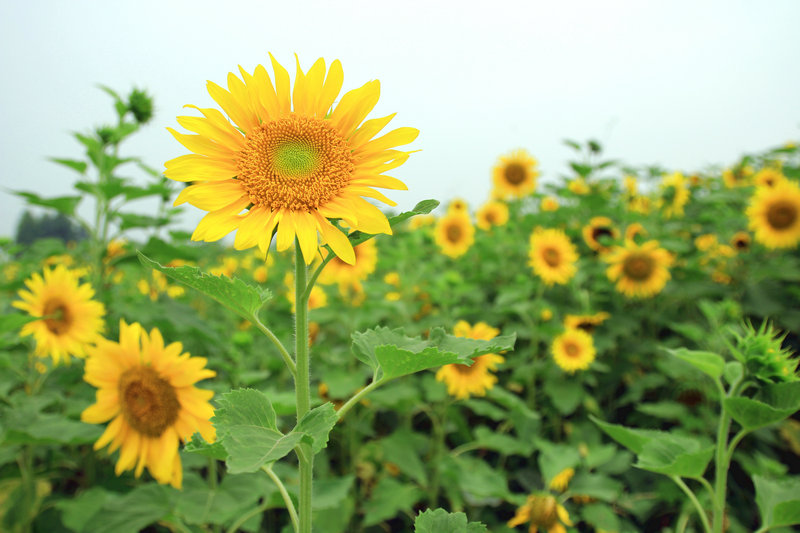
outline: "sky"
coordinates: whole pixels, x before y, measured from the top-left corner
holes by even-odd
[[[422,150],[392,174],[406,182],[409,190],[388,193],[404,210],[427,198],[464,198],[474,209],[488,199],[492,169],[499,156],[521,147],[537,157],[544,181],[563,173],[571,153],[562,140],[598,138],[609,156],[632,165],[657,164],[670,169],[689,171],[733,163],[744,153],[758,151],[800,138],[800,69],[795,67],[800,47],[800,3],[795,0],[749,1],[539,1],[513,2],[417,1],[403,2],[306,0],[302,2],[121,0],[117,2],[42,0],[30,2],[1,1],[0,9],[0,237],[13,236],[25,203],[8,190],[30,191],[46,197],[72,194],[76,174],[49,161],[48,157],[82,158],[82,148],[71,135],[115,120],[109,97],[96,87],[101,83],[126,94],[134,87],[144,88],[155,97],[156,113],[152,121],[123,144],[121,155],[138,156],[153,167],[187,152],[167,131],[186,105],[214,106],[205,89],[207,79],[224,85],[228,73],[241,65],[250,71],[273,55],[293,73],[295,52],[305,70],[319,57],[342,60],[345,92],[373,79],[381,80],[381,98],[371,118],[398,112],[391,126],[414,126],[422,132],[410,148]],[[181,223],[190,230],[203,213],[189,206]],[[131,166],[119,174],[145,183],[147,178]],[[147,214],[155,206],[141,201],[126,210]],[[80,213],[91,214],[92,203],[86,199]]]

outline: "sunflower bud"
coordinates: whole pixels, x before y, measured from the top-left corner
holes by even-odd
[[[152,118],[154,110],[152,98],[145,92],[137,89],[133,89],[128,98],[128,110],[132,113],[139,124],[145,124]]]
[[[765,321],[757,330],[752,324],[745,324],[743,336],[737,333],[733,350],[735,356],[746,366],[749,373],[760,380],[769,383],[800,381],[800,377],[797,373],[797,359],[793,358],[791,350],[781,347],[786,335],[780,335]]]

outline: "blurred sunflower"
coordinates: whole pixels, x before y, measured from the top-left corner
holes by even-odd
[[[630,241],[623,247],[618,247],[612,252],[606,255],[604,259],[611,264],[606,271],[609,280],[616,283],[616,289],[630,298],[638,297],[643,298],[653,296],[662,290],[671,276],[668,267],[673,263],[673,256],[666,250],[659,247],[658,241],[652,240],[639,245]]]
[[[768,248],[791,248],[796,246],[800,240],[800,187],[794,182],[787,179],[782,181],[771,187],[759,187],[751,198],[746,213],[749,219],[749,228],[754,231],[754,239]]]
[[[533,192],[536,186],[536,180],[539,174],[536,168],[538,161],[522,148],[500,158],[498,163],[493,170],[493,179],[494,187],[492,196],[496,198],[521,198]]]
[[[476,213],[476,223],[479,228],[486,231],[495,226],[503,226],[508,222],[509,216],[509,211],[507,206],[504,202],[495,200],[496,201],[490,201],[483,205]]]
[[[733,168],[725,169],[722,174],[723,183],[729,188],[746,186],[751,184],[750,179],[754,172],[752,167],[748,165],[739,165]]]
[[[134,474],[139,478],[145,466],[158,482],[180,488],[182,483],[182,466],[178,451],[179,441],[186,441],[198,431],[208,443],[215,440],[215,431],[210,421],[214,411],[209,402],[214,392],[195,388],[194,383],[216,375],[214,371],[205,368],[206,359],[183,353],[182,343],[175,342],[166,346],[158,329],[152,329],[149,334],[137,323],[129,324],[121,320],[119,342],[103,339],[90,349],[86,363],[84,380],[97,388],[96,403],[85,409],[81,415],[81,420],[87,423],[100,424],[111,421],[94,445],[96,451],[110,444],[109,453],[121,449],[115,470],[117,476],[126,470],[135,469]]]
[[[573,373],[578,370],[586,370],[595,359],[596,353],[592,336],[585,331],[578,329],[568,329],[554,339],[551,348],[554,360],[559,367],[566,372]]]
[[[591,334],[593,333],[597,326],[601,324],[611,316],[608,312],[602,311],[591,315],[574,315],[568,314],[564,319],[563,324],[566,329],[579,329]]]
[[[577,195],[585,195],[592,191],[589,186],[583,178],[577,178],[568,182],[568,190],[573,193]]]
[[[460,198],[456,198],[451,201],[448,205],[448,213],[453,212],[464,212],[464,213],[468,212],[468,206],[465,200]]]
[[[604,253],[610,250],[612,245],[619,237],[619,231],[608,217],[599,216],[591,218],[587,225],[583,227],[582,232],[584,240],[589,247],[599,253]]]
[[[215,241],[236,229],[235,249],[246,249],[257,245],[265,255],[277,227],[277,251],[287,250],[297,238],[306,263],[310,263],[318,253],[318,239],[329,245],[337,256],[352,264],[356,257],[346,235],[328,219],[342,219],[353,229],[372,234],[392,232],[385,215],[364,198],[374,198],[392,206],[397,205],[372,187],[407,190],[404,183],[383,173],[400,166],[411,154],[394,148],[411,142],[419,135],[415,128],[400,128],[374,139],[395,115],[363,121],[379,101],[380,83],[375,80],[345,94],[333,108],[343,83],[341,62],[335,60],[327,72],[324,60],[319,58],[305,74],[297,63],[293,90],[287,70],[270,55],[275,84],[261,64],[251,74],[240,67],[241,79],[231,72],[228,76],[228,91],[209,81],[208,92],[233,122],[216,109],[197,109],[204,117],[182,116],[177,118],[179,125],[199,135],[181,134],[169,128],[175,138],[193,152],[166,162],[165,176],[176,181],[196,182],[179,193],[174,205],[187,202],[209,213],[201,220],[192,236],[192,240]]]
[[[35,354],[40,357],[51,357],[56,366],[62,359],[66,364],[70,364],[70,356],[84,357],[89,346],[101,338],[100,334],[104,326],[105,308],[102,303],[92,300],[95,293],[89,283],[80,284],[79,275],[62,265],[53,268],[45,268],[42,275],[35,273],[24,282],[28,290],[21,290],[17,293],[22,300],[14,301],[12,305],[39,319],[25,324],[20,331],[21,336],[33,336],[36,342]]]
[[[753,179],[754,183],[757,187],[772,187],[778,183],[786,179],[786,178],[782,171],[778,168],[770,166],[763,168],[756,173]]]
[[[308,310],[319,309],[328,305],[327,294],[321,286],[315,284],[309,294],[308,303]],[[284,277],[284,284],[287,289],[285,295],[291,306],[291,312],[296,313],[296,307],[294,277],[293,273],[286,273]]]
[[[491,372],[505,360],[502,356],[490,353],[476,357],[472,365],[451,364],[442,366],[436,373],[436,380],[444,382],[447,387],[448,394],[458,399],[466,399],[471,396],[484,396],[487,390],[491,389],[498,380]],[[468,322],[461,320],[454,327],[454,336],[482,340],[490,340],[496,337],[500,332],[497,328],[492,327],[483,322],[478,322],[472,327]]]
[[[549,483],[548,486],[551,490],[554,490],[560,492],[564,492],[568,487],[570,480],[574,477],[575,471],[573,467],[569,467],[564,469],[554,476]]]
[[[363,291],[361,281],[365,280],[375,270],[378,258],[378,250],[374,239],[370,239],[354,247],[355,261],[352,265],[341,260],[338,256],[334,256],[319,275],[319,283],[326,285],[337,284],[341,293],[345,295],[352,291],[359,293]],[[323,257],[327,257],[328,251],[323,248]]]
[[[568,513],[564,507],[558,503],[554,496],[547,494],[536,494],[528,496],[525,504],[518,508],[514,517],[506,525],[511,528],[530,522],[529,533],[538,533],[540,527],[545,533],[567,533],[564,525],[572,526]]]
[[[741,231],[733,235],[730,241],[730,245],[737,251],[746,251],[750,248],[751,239],[749,233]]]
[[[717,246],[718,242],[718,238],[716,234],[703,234],[695,238],[694,241],[696,248],[701,251],[707,251]]]
[[[556,211],[559,207],[559,203],[557,198],[552,196],[545,196],[541,201],[540,206],[540,210],[544,212],[549,212]]]
[[[643,214],[649,214],[652,208],[652,201],[649,197],[638,195],[640,196],[631,197],[627,205],[628,210],[638,213]]]
[[[648,233],[642,224],[638,222],[634,222],[626,227],[625,234],[625,241],[636,241],[637,238],[646,236]]]
[[[675,172],[671,174],[663,176],[660,186],[661,194],[658,205],[666,217],[670,218],[684,215],[684,207],[689,200],[690,194],[685,178],[681,172]]]
[[[428,226],[435,224],[436,220],[435,216],[430,214],[424,215],[416,215],[411,218],[408,223],[408,228],[411,230],[416,230]]]
[[[563,231],[556,229],[537,229],[530,235],[529,264],[546,285],[559,284],[566,284],[575,274],[577,270],[576,263],[578,259],[577,250]]]
[[[469,216],[461,212],[451,212],[438,220],[435,230],[435,242],[441,248],[442,253],[452,258],[458,257],[466,253],[473,243],[475,230],[470,220]]]

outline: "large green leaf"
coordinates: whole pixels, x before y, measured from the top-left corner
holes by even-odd
[[[58,158],[48,158],[53,162],[72,169],[83,175],[86,171],[88,166],[86,162],[68,159]]]
[[[317,454],[327,446],[329,434],[338,420],[338,415],[332,403],[326,401],[326,403],[313,409],[305,414],[293,431],[304,434],[304,439],[311,444],[313,454]]]
[[[488,530],[485,525],[479,522],[468,522],[466,514],[460,512],[450,513],[440,508],[433,510],[429,509],[416,516],[414,524],[414,528],[415,533],[484,533]]]
[[[101,509],[96,513],[85,523],[82,531],[87,532],[118,533],[135,533],[141,531],[148,525],[158,521],[170,514],[172,509],[177,492],[164,486],[156,484],[149,484],[138,487],[121,497],[115,497],[109,494]]]
[[[744,429],[751,430],[779,422],[788,417],[800,409],[800,382],[790,382],[770,385],[763,388],[755,398],[736,397],[723,399],[723,407]]]
[[[756,492],[756,502],[761,513],[762,526],[775,527],[800,524],[800,477],[796,477],[781,479],[771,479],[754,474],[753,479]]]
[[[364,503],[363,507],[365,512],[363,526],[370,526],[392,518],[399,512],[405,510],[410,511],[415,503],[423,496],[422,491],[414,485],[404,484],[390,477],[386,477],[380,480],[373,491],[371,499]]]
[[[649,442],[668,434],[657,430],[647,430],[631,428],[602,421],[591,415],[588,417],[603,430],[607,434],[616,441],[637,454],[641,453],[645,445]]]
[[[380,448],[384,451],[383,461],[390,462],[397,466],[399,470],[413,479],[418,482],[421,486],[425,486],[427,482],[427,476],[425,467],[419,454],[414,445],[415,435],[408,429],[402,428],[397,430],[388,437],[380,440]]]
[[[312,504],[315,511],[319,510],[336,508],[342,504],[347,497],[353,485],[355,477],[351,475],[339,478],[321,479],[314,479]]]
[[[5,314],[0,316],[0,333],[2,333],[19,330],[23,326],[32,321],[37,320],[40,318],[19,314]]]
[[[715,380],[722,376],[725,366],[725,359],[718,354],[706,351],[699,351],[689,350],[685,348],[677,349],[665,349],[668,353],[690,364]]]
[[[236,278],[231,278],[203,273],[199,268],[190,266],[172,267],[165,267],[139,252],[139,260],[144,266],[153,268],[165,274],[175,280],[199,291],[215,300],[238,315],[248,320],[254,320],[257,316],[258,311],[271,296],[270,292],[250,285]]]
[[[672,475],[691,478],[701,478],[707,467],[713,455],[715,447],[711,444],[695,438],[666,434],[643,445],[642,451],[638,455],[638,461],[634,466],[647,470],[667,475]]]
[[[74,215],[76,207],[83,198],[80,196],[64,196],[52,198],[43,198],[34,193],[19,191],[13,191],[16,195],[26,199],[27,203],[31,205],[52,208],[66,215]]]

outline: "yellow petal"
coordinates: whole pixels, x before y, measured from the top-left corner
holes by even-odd
[[[345,138],[349,138],[358,126],[374,107],[377,103],[380,95],[380,83],[376,80],[365,83],[362,87],[347,92],[336,107],[333,112],[330,119],[335,127]]]
[[[238,214],[249,204],[249,199],[245,198],[236,202],[225,208],[208,213],[199,223],[192,236],[192,240],[199,240],[210,242],[218,240],[232,231],[237,228],[239,223],[244,218]]]
[[[354,154],[356,158],[367,158],[371,155],[393,147],[411,143],[418,136],[419,132],[416,128],[402,127],[394,130],[380,137],[369,142],[355,150]]]
[[[275,85],[280,114],[283,115],[287,114],[291,112],[290,94],[290,81],[288,73],[284,67],[280,65],[271,53],[269,53],[275,77]]]
[[[318,105],[318,101],[321,94],[326,70],[324,60],[320,57],[312,66],[306,75],[305,80],[306,101],[304,110],[303,112],[309,115],[313,115],[317,109]],[[321,118],[325,116],[323,114]]]
[[[343,261],[351,265],[355,264],[355,254],[351,244],[346,235],[336,228],[326,219],[321,215],[316,215],[317,219],[317,225],[323,238],[337,256]]]
[[[357,150],[361,145],[367,143],[393,119],[396,113],[394,113],[385,117],[373,119],[364,122],[360,128],[358,128],[349,141],[352,148]]]
[[[306,264],[310,264],[316,256],[318,251],[318,242],[316,220],[314,216],[310,214],[302,212],[293,212],[294,224],[296,228],[297,238],[300,244],[304,259]]]
[[[241,220],[235,237],[234,248],[238,250],[246,249],[255,246],[263,235],[269,222],[273,215],[267,208],[261,206],[257,206],[250,209]]]
[[[282,210],[278,216],[280,217],[278,224],[277,238],[276,245],[279,252],[286,250],[291,246],[294,241],[296,232],[295,231],[293,220],[290,215],[291,211],[285,210]]]
[[[253,78],[256,92],[259,96],[259,100],[265,114],[261,118],[263,122],[280,118],[280,109],[276,93],[271,80],[264,66],[259,64],[255,69]]]
[[[247,194],[243,189],[240,180],[229,179],[231,180],[218,181],[195,184],[184,188],[179,194],[175,200],[173,205],[177,206],[187,202],[205,211],[215,211],[223,208],[241,199]]]
[[[343,72],[341,64],[339,60],[335,60],[331,65],[317,104],[316,116],[321,117],[325,117],[329,111],[340,91],[343,84]]]
[[[380,233],[392,235],[392,231],[387,218],[379,209],[361,198],[354,198],[353,201],[358,213],[358,222],[357,229],[372,234],[378,234]]]
[[[236,152],[241,150],[244,146],[244,137],[236,130],[229,126],[221,128],[214,122],[205,117],[183,116],[179,116],[176,121],[187,130],[192,131],[216,142],[228,150]]]

